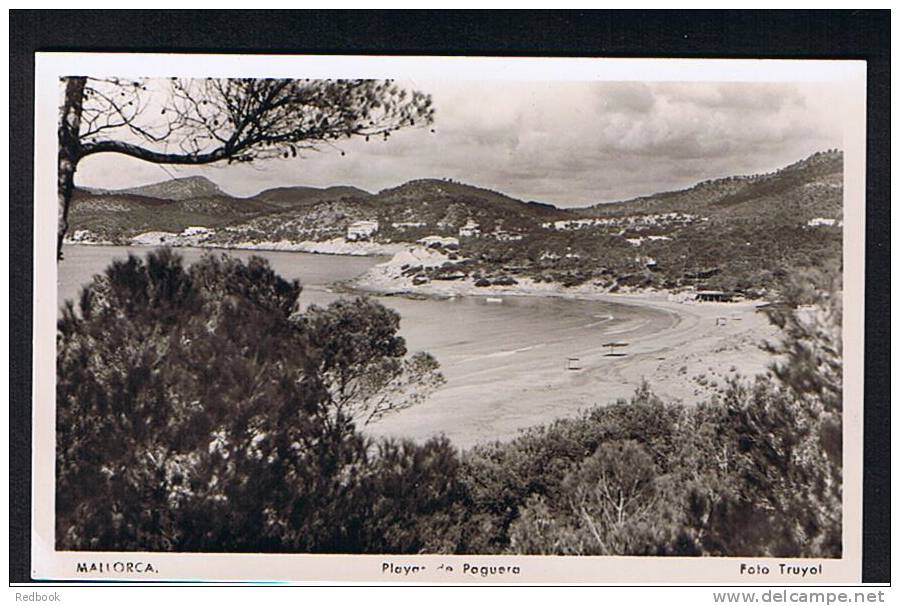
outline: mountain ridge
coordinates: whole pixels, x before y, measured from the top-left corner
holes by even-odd
[[[807,157],[768,173],[729,176],[700,181],[689,187],[677,190],[670,190],[620,201],[593,204],[583,209],[587,214],[602,215],[613,214],[622,209],[630,211],[640,208],[648,211],[663,212],[681,211],[686,212],[715,203],[726,206],[748,200],[755,196],[769,195],[783,189],[779,187],[766,188],[765,184],[794,177],[799,173],[807,177],[814,177],[820,174],[842,174],[843,152],[834,148],[824,151],[816,152]]]
[[[219,196],[228,196],[215,182],[204,176],[189,176],[175,178],[140,186],[111,191],[107,194],[114,194],[125,195],[129,194],[175,201],[181,201],[189,198],[214,195]]]
[[[726,202],[729,197],[739,199],[738,191],[782,175],[835,162],[842,163],[843,153],[839,150],[831,149],[819,152],[768,173],[736,175],[703,180],[682,189],[661,191],[632,198],[573,207],[559,207],[551,202],[517,199],[495,190],[446,178],[417,178],[373,193],[353,185],[340,184],[321,187],[302,185],[290,185],[267,188],[249,196],[233,196],[223,191],[218,184],[204,176],[179,177],[134,187],[118,189],[103,189],[77,186],[76,190],[83,198],[88,195],[103,196],[135,196],[160,200],[181,201],[193,198],[215,196],[264,202],[280,208],[291,208],[326,199],[339,199],[347,197],[367,198],[378,197],[396,200],[409,190],[446,190],[459,193],[462,189],[468,194],[485,199],[503,198],[540,209],[592,214],[607,214],[628,206],[629,210],[651,202],[681,198],[712,191]]]
[[[445,269],[407,268],[404,272],[419,282],[468,276],[481,283],[508,283],[522,277],[568,287],[590,282],[614,292],[618,289],[653,287],[667,290],[701,286],[759,295],[798,268],[820,267],[841,260],[843,189],[843,155],[830,149],[763,175],[737,176],[698,182],[694,187],[614,203],[569,209],[516,199],[500,192],[447,179],[418,179],[372,193],[351,186],[270,188],[248,198],[230,197],[210,182],[197,180],[100,194],[78,189],[70,214],[72,240],[86,243],[137,244],[168,243],[182,246],[347,251],[361,235],[370,254],[402,244],[452,243]],[[149,197],[148,192],[182,198],[175,200]]]
[[[529,231],[547,222],[670,212],[751,219],[760,214],[779,215],[784,221],[841,215],[842,152],[834,150],[816,153],[770,173],[703,180],[688,188],[658,193],[622,201],[572,208],[560,208],[548,203],[516,199],[498,191],[449,179],[428,178],[416,179],[372,193],[349,184],[320,187],[298,185],[267,188],[248,198],[228,195],[208,177],[185,177],[119,190],[95,190],[76,187],[71,214],[73,227],[101,233],[104,240],[121,241],[144,231],[179,231],[196,226],[214,229],[229,226],[237,230],[244,223],[256,238],[308,236],[316,238],[340,236],[349,223],[358,220],[377,220],[383,225],[382,236],[404,239],[428,234],[409,226],[420,223],[430,231],[453,231],[470,221],[479,224],[481,231],[500,232],[511,230]],[[407,225],[404,230],[390,229],[391,225]]]

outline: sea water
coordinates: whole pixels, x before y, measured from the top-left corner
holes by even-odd
[[[376,433],[420,438],[445,432],[461,444],[476,443],[497,434],[497,430],[484,431],[485,410],[494,410],[501,418],[491,418],[492,425],[514,432],[524,423],[532,423],[533,414],[515,420],[523,412],[516,404],[526,402],[529,393],[546,383],[547,401],[559,401],[566,396],[566,388],[579,366],[568,359],[594,354],[608,338],[618,339],[621,328],[654,321],[647,310],[628,305],[560,297],[492,295],[489,302],[487,296],[464,296],[445,299],[380,296],[374,298],[401,315],[400,331],[410,352],[427,351],[436,357],[448,382],[416,411],[403,412],[378,424]],[[302,305],[325,305],[341,297],[358,296],[330,288],[333,283],[350,280],[386,259],[381,258],[282,252],[179,248],[175,250],[189,265],[207,254],[227,254],[245,260],[255,255],[267,258],[275,272],[287,279],[298,279],[303,286]],[[58,301],[76,298],[81,288],[115,259],[124,259],[129,254],[146,255],[150,248],[68,245],[58,271]],[[537,418],[554,418],[552,408]]]

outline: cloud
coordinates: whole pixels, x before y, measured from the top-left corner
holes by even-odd
[[[639,114],[644,114],[649,112],[654,108],[657,98],[651,86],[645,83],[624,82],[620,83],[613,82],[596,89],[599,109],[604,113]]]
[[[332,149],[308,153],[302,159],[225,167],[165,168],[111,155],[88,157],[76,175],[80,185],[100,187],[126,187],[176,176],[205,174],[232,193],[247,196],[269,187],[300,184],[318,186],[349,184],[375,191],[420,177],[448,177],[502,191],[523,199],[546,201],[569,207],[681,188],[706,178],[769,171],[825,148],[842,146],[842,90],[826,84],[579,82],[455,82],[404,83],[432,94],[437,112],[434,130],[418,128],[398,132],[388,140],[355,140],[339,144],[344,156]]]

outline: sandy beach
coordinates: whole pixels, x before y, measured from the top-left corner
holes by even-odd
[[[663,399],[691,404],[709,398],[727,377],[737,374],[750,377],[765,371],[773,358],[759,347],[760,342],[777,338],[777,331],[751,301],[736,303],[686,303],[681,297],[659,293],[607,294],[588,286],[560,291],[558,286],[523,282],[514,287],[475,288],[470,281],[434,282],[418,286],[385,274],[385,263],[352,282],[355,287],[373,291],[449,297],[479,297],[501,305],[518,297],[555,297],[628,307],[628,319],[599,334],[585,330],[554,342],[541,339],[523,347],[462,360],[438,358],[450,380],[426,402],[384,418],[366,428],[371,435],[422,440],[443,433],[459,447],[466,448],[479,443],[512,438],[523,429],[573,415],[586,408],[629,398],[644,379]],[[611,341],[625,343],[612,354],[603,344]]]
[[[443,254],[420,249],[403,251],[382,264],[372,257],[229,249],[228,254],[243,258],[262,253],[279,274],[304,283],[303,302],[324,305],[343,295],[364,291],[401,315],[401,330],[410,352],[424,350],[435,355],[448,382],[423,403],[384,418],[364,429],[371,435],[423,440],[444,433],[459,447],[514,437],[521,429],[577,414],[580,410],[630,397],[643,380],[647,380],[657,394],[669,401],[679,400],[689,404],[708,398],[729,374],[752,376],[765,370],[772,358],[757,345],[778,335],[753,303],[687,303],[682,296],[658,292],[610,294],[589,284],[564,290],[560,285],[522,281],[512,287],[475,287],[471,280],[434,281],[418,286],[395,272],[414,255],[414,263],[445,263]],[[75,298],[80,288],[114,258],[123,258],[131,251],[141,254],[150,248],[71,246],[60,270],[59,300]],[[179,248],[187,262],[194,262],[210,251],[204,248]],[[610,356],[610,341],[628,343]]]

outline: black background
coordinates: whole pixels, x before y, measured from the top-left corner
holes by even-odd
[[[10,582],[30,581],[32,304],[33,126],[34,55],[37,51],[85,51],[444,55],[729,58],[861,59],[868,61],[866,222],[865,357],[863,581],[890,582],[890,339],[890,241],[890,11],[218,11],[11,11],[10,21]]]

